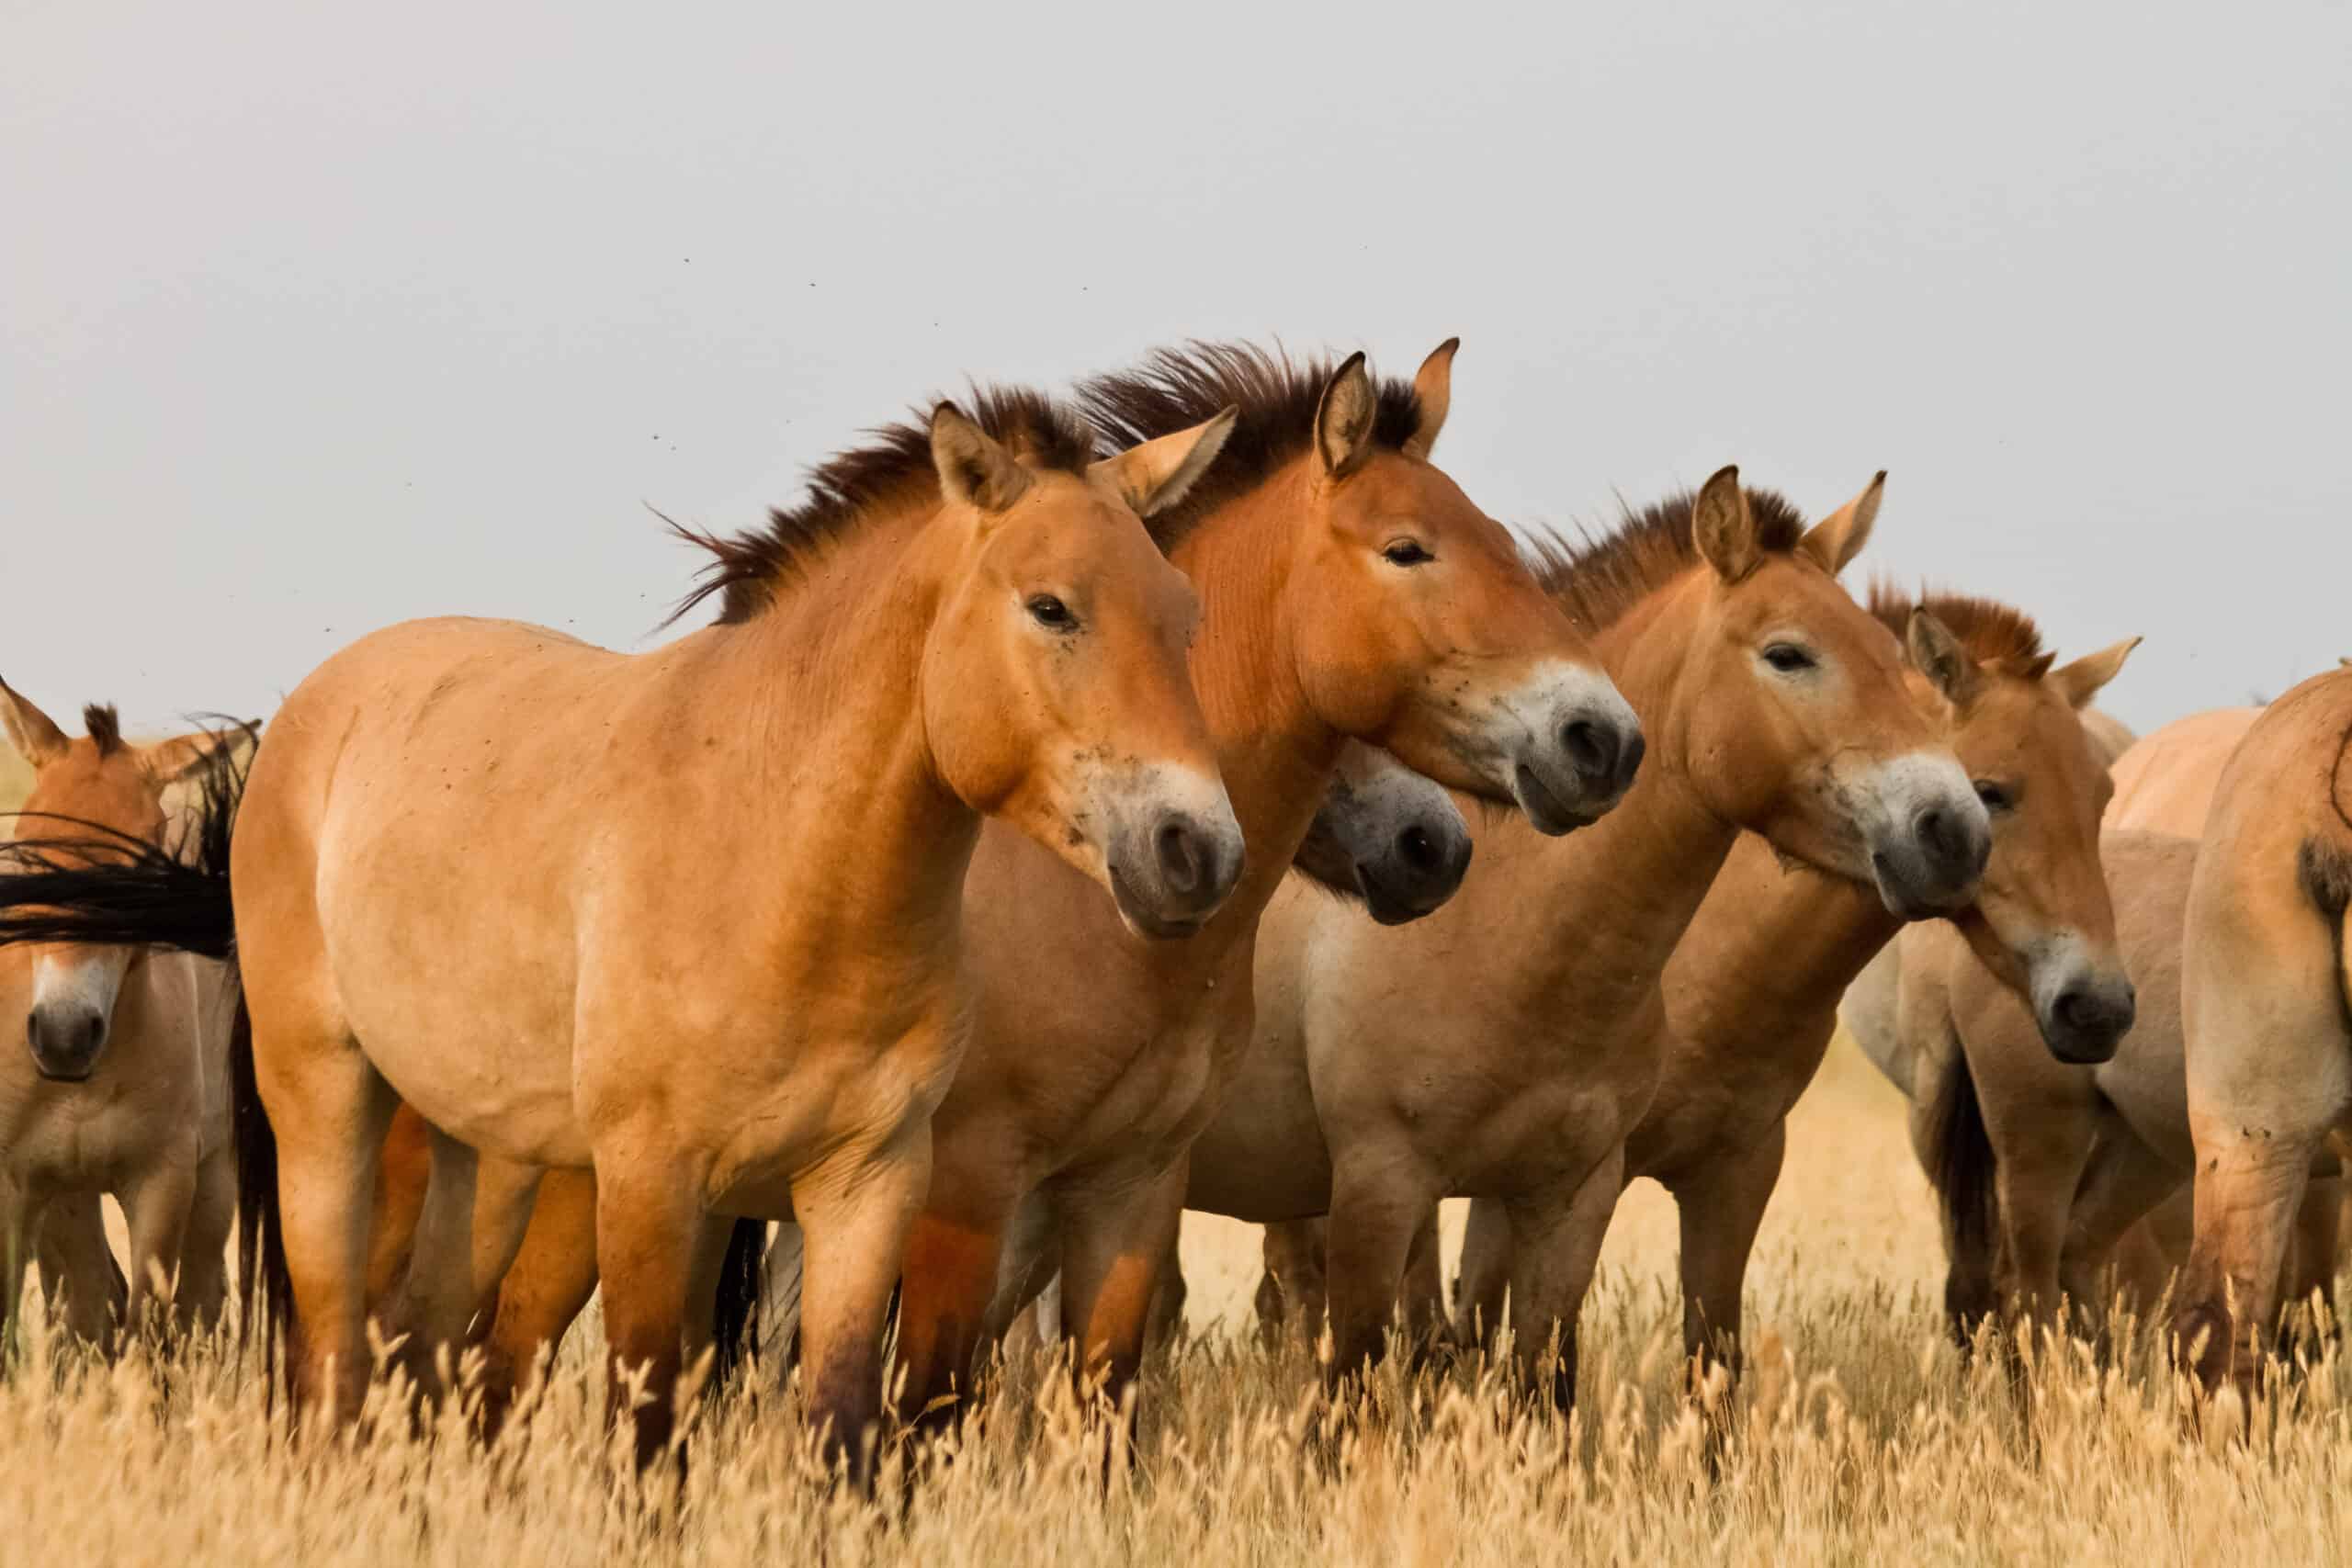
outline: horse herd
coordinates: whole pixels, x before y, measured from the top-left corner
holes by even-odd
[[[2156,1293],[2190,1229],[2175,1328],[2204,1382],[2250,1378],[2278,1306],[2334,1275],[2337,1121],[2352,1104],[2344,945],[2352,837],[2336,781],[2352,728],[2352,671],[2132,744],[2090,706],[2138,639],[2057,664],[2025,613],[1990,599],[1839,586],[1879,518],[1883,474],[1816,519],[1727,468],[1592,536],[1515,537],[1435,464],[1456,345],[1446,343],[1407,382],[1237,344],[1193,344],[1054,396],[980,389],[819,467],[802,503],[733,538],[679,529],[709,560],[679,614],[716,599],[714,622],[633,657],[511,622],[417,620],[361,638],[308,675],[270,720],[137,746],[96,706],[78,740],[4,685],[0,724],[36,773],[0,881],[0,983],[27,1017],[27,1051],[0,1055],[0,1292],[13,1311],[30,1259],[74,1329],[102,1343],[164,1311],[189,1325],[220,1312],[234,1228],[252,1323],[279,1325],[299,1406],[355,1419],[378,1323],[428,1390],[473,1345],[492,1423],[601,1285],[615,1403],[644,1464],[672,1445],[683,1369],[732,1348],[763,1279],[797,1269],[799,1361],[811,1427],[861,1475],[881,1431],[954,1422],[990,1350],[1048,1288],[1080,1376],[1118,1404],[1174,1291],[1178,1219],[1188,1206],[1267,1224],[1266,1317],[1329,1325],[1334,1392],[1401,1337],[1483,1341],[1504,1324],[1521,1384],[1565,1408],[1575,1393],[1577,1318],[1620,1190],[1648,1175],[1678,1200],[1688,1352],[1736,1373],[1744,1275],[1797,1101],[1838,1018],[1916,1103],[1916,1138],[1944,1200],[1954,1322],[2110,1300],[2101,1271]],[[1474,1200],[1453,1314],[1437,1267],[1435,1205]],[[126,1282],[99,1223],[110,1191],[130,1230]],[[797,1252],[762,1257],[775,1220],[797,1225]],[[2165,1206],[2194,1174],[2194,1227]]]

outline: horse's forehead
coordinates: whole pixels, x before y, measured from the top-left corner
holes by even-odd
[[[1799,625],[1841,652],[1883,666],[1891,675],[1899,673],[1899,649],[1892,636],[1851,598],[1838,582],[1809,559],[1793,554],[1774,554],[1733,589],[1729,601],[1741,626],[1762,632],[1779,623]]]
[[[1360,472],[1332,491],[1334,512],[1378,522],[1410,521],[1436,530],[1485,540],[1500,536],[1501,530],[1442,469],[1388,452],[1377,453]]]
[[[95,744],[85,738],[74,741],[66,755],[40,771],[23,809],[72,817],[116,827],[136,827],[159,808],[159,793],[137,758],[125,749],[101,758]]]

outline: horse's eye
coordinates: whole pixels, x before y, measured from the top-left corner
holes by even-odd
[[[1391,542],[1382,552],[1384,558],[1393,565],[1400,567],[1410,567],[1428,562],[1435,558],[1417,540],[1407,538]]]
[[[1978,780],[1973,782],[1973,787],[1978,797],[1988,812],[1999,813],[2011,809],[2017,802],[2015,793],[2005,785],[1991,780]]]
[[[1028,599],[1026,606],[1033,618],[1043,626],[1057,631],[1074,630],[1078,622],[1062,599],[1050,594],[1036,594]]]
[[[1771,668],[1783,673],[1792,673],[1815,667],[1815,660],[1810,651],[1797,645],[1787,643],[1776,643],[1764,649],[1762,657]]]

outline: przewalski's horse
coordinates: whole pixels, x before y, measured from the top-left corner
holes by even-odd
[[[1879,481],[1812,530],[1778,497],[1744,491],[1728,468],[1692,495],[1654,508],[1548,566],[1553,591],[1594,638],[1652,739],[1648,761],[1623,806],[1582,835],[1545,844],[1505,823],[1481,835],[1478,873],[1445,908],[1409,927],[1380,928],[1294,894],[1276,899],[1258,944],[1259,1028],[1238,1081],[1193,1152],[1189,1204],[1261,1223],[1328,1213],[1335,1381],[1376,1356],[1417,1231],[1442,1195],[1502,1199],[1518,1243],[1510,1291],[1521,1368],[1531,1382],[1544,1377],[1555,1331],[1566,1356],[1547,1383],[1562,1405],[1573,1397],[1575,1321],[1623,1173],[1623,1142],[1650,1100],[1664,1043],[1663,967],[1743,827],[1765,833],[1785,854],[1870,884],[1903,914],[1953,908],[1970,897],[1990,843],[1984,807],[1905,685],[1895,643],[1834,581],[1865,539],[1879,505]]]
[[[290,1364],[300,1402],[353,1416],[368,1368],[363,1296],[370,1201],[388,1121],[403,1100],[431,1125],[432,1177],[411,1274],[442,1285],[413,1329],[426,1345],[458,1338],[474,1306],[469,1249],[513,1256],[529,1211],[473,1214],[476,1150],[513,1166],[594,1170],[616,1412],[643,1372],[634,1427],[641,1464],[670,1439],[686,1301],[720,1258],[731,1214],[797,1213],[809,1251],[801,1319],[811,1427],[853,1461],[877,1406],[882,1314],[930,1169],[929,1115],[960,1060],[973,1008],[961,931],[963,877],[984,815],[1032,836],[1125,926],[1154,938],[1198,931],[1239,876],[1242,845],[1185,668],[1199,601],[1136,520],[1175,503],[1220,447],[1229,413],[1102,462],[1084,422],[1036,394],[1004,389],[888,431],[815,473],[811,499],[760,532],[704,544],[715,559],[691,603],[719,595],[718,622],[635,658],[510,622],[412,622],[355,643],[298,687],[256,757],[231,850],[231,881],[258,1090],[276,1134],[276,1208],[295,1312]]]
[[[1255,918],[1296,855],[1349,737],[1377,744],[1431,778],[1521,810],[1541,831],[1562,834],[1607,812],[1627,789],[1644,748],[1637,721],[1576,628],[1531,576],[1511,536],[1428,459],[1449,407],[1453,343],[1431,354],[1412,383],[1375,381],[1358,355],[1336,366],[1294,363],[1243,345],[1204,345],[1157,355],[1141,372],[1098,378],[1080,394],[1086,411],[1117,442],[1148,444],[1224,405],[1240,411],[1220,464],[1168,519],[1170,556],[1198,587],[1205,608],[1192,673],[1250,850],[1235,897],[1189,942],[1155,948],[1131,940],[1059,865],[1012,833],[985,831],[971,863],[964,939],[978,983],[972,1049],[934,1119],[932,1196],[909,1239],[897,1341],[905,1416],[967,1392],[980,1347],[1009,1326],[1020,1295],[998,1290],[1006,1235],[1026,1201],[1046,1204],[1062,1267],[1062,1321],[1084,1377],[1101,1374],[1114,1405],[1136,1368],[1158,1269],[1181,1213],[1183,1155],[1250,1034]]]
[[[182,953],[122,942],[38,942],[0,947],[0,1018],[25,1020],[24,1049],[0,1053],[0,1322],[17,1310],[26,1265],[37,1244],[42,1286],[53,1307],[62,1294],[72,1331],[96,1343],[111,1343],[116,1328],[147,1321],[175,1284],[173,1318],[184,1329],[215,1320],[225,1296],[225,1249],[235,1210],[236,1163],[230,1138],[227,1064],[229,1021],[220,964]],[[126,850],[167,852],[175,838],[169,795],[221,756],[230,738],[199,732],[142,746],[125,741],[112,706],[84,709],[85,738],[71,739],[40,708],[0,682],[0,729],[34,771],[30,795],[7,824],[12,849],[37,864],[43,845],[99,831],[87,852],[102,864]],[[130,1269],[127,1292],[106,1237],[98,1201],[109,1193],[121,1204],[129,1230]],[[0,852],[0,874],[17,856]]]
[[[2303,682],[2267,706],[2233,752],[2216,787],[2188,894],[2182,976],[2188,1114],[2195,1157],[2195,1235],[2173,1325],[2178,1348],[2208,1390],[2226,1376],[2249,1385],[2259,1360],[2249,1350],[2268,1334],[2291,1223],[2312,1174],[2335,1168],[2326,1143],[2352,1116],[2352,970],[2347,968],[2346,916],[2352,886],[2352,671],[2337,669]]]
[[[1697,1358],[1726,1353],[1736,1371],[1745,1270],[1782,1163],[1786,1117],[1816,1072],[1836,1032],[1839,999],[1864,966],[1904,929],[1880,898],[1850,881],[1782,863],[1767,841],[1748,834],[1733,852],[1665,968],[1667,1041],[1657,1093],[1626,1142],[1626,1178],[1652,1177],[1674,1194],[1680,1221],[1685,1351]],[[1972,902],[1948,918],[1972,964],[1996,965],[2001,984],[2033,1001],[2029,1021],[2078,1059],[2111,1052],[2133,1019],[2133,984],[2117,951],[2115,918],[2098,856],[2099,820],[2109,782],[2079,716],[2137,645],[2134,637],[2058,668],[2030,619],[2002,603],[1938,592],[1914,599],[1881,583],[1870,594],[1870,609],[1906,647],[1922,707],[1947,722],[1949,741],[1991,818],[1992,851]],[[1455,1329],[1464,1339],[1498,1324],[1510,1267],[1508,1231],[1492,1201],[1475,1203],[1464,1245]]]

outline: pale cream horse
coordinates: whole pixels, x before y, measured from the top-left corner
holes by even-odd
[[[2347,968],[2346,910],[2352,902],[2352,671],[2338,669],[2303,682],[2267,706],[2233,752],[2213,795],[2188,893],[2182,973],[2188,1112],[2195,1156],[2195,1235],[2173,1325],[2178,1346],[2208,1389],[2227,1376],[2249,1384],[2270,1325],[2293,1219],[2311,1176],[2334,1168],[2330,1137],[2352,1129],[2352,968]]]
[[[42,943],[0,947],[0,1018],[26,1021],[21,1048],[0,1052],[0,1320],[17,1310],[28,1258],[36,1250],[43,1291],[76,1336],[110,1345],[119,1329],[154,1321],[168,1292],[179,1327],[202,1326],[217,1318],[225,1296],[225,1249],[235,1210],[235,1163],[230,1137],[226,1058],[229,1019],[220,964],[187,953],[125,944]],[[10,841],[23,847],[102,829],[130,843],[161,849],[175,837],[174,789],[213,761],[229,743],[201,732],[142,746],[124,740],[114,708],[85,707],[84,738],[73,739],[33,703],[0,682],[0,729],[32,772],[30,794],[6,824]],[[130,1269],[127,1290],[106,1237],[99,1199],[114,1196],[128,1224]]]
[[[1596,646],[1653,740],[1638,783],[1611,816],[1568,840],[1543,841],[1504,821],[1480,831],[1477,870],[1446,907],[1411,926],[1382,928],[1295,893],[1275,899],[1258,950],[1259,1024],[1244,1071],[1193,1153],[1190,1205],[1264,1223],[1329,1213],[1332,1378],[1345,1378],[1377,1353],[1419,1230],[1435,1201],[1448,1193],[1504,1199],[1517,1245],[1510,1290],[1520,1369],[1563,1404],[1573,1396],[1575,1322],[1623,1177],[1625,1137],[1645,1107],[1658,1075],[1664,964],[1743,827],[1763,832],[1787,854],[1869,883],[1903,912],[1951,907],[1970,897],[1990,843],[1985,809],[1906,687],[1894,642],[1834,581],[1866,537],[1881,496],[1878,483],[1812,530],[1779,498],[1746,491],[1727,468],[1695,495],[1652,510],[1553,567],[1549,578],[1572,614],[1594,626]]]

